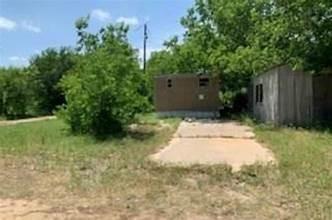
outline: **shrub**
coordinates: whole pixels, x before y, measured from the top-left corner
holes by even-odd
[[[69,124],[73,132],[86,133],[91,133],[95,135],[103,135],[122,131],[125,125],[132,121],[136,113],[143,109],[147,100],[138,93],[143,80],[136,53],[127,42],[126,35],[128,29],[123,26],[118,27],[110,26],[101,32],[102,33],[101,40],[93,50],[86,51],[79,60],[73,69],[62,79],[61,86],[64,91],[67,104],[59,113]]]

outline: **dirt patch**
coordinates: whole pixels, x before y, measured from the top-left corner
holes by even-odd
[[[242,182],[238,183],[230,179],[226,181],[217,173],[213,176],[207,171],[202,170],[195,173],[190,172],[186,174],[179,170],[164,168],[155,173],[151,173],[147,176],[131,176],[120,181],[125,188],[119,186],[118,179],[123,177],[119,176],[103,188],[95,189],[96,185],[91,186],[88,191],[78,191],[78,189],[62,188],[66,185],[67,178],[58,178],[64,175],[60,173],[43,173],[27,170],[30,174],[24,177],[24,181],[31,182],[29,186],[21,187],[23,192],[25,188],[32,193],[27,196],[12,194],[16,197],[0,198],[0,219],[73,219],[188,219],[279,219],[287,214],[287,209],[279,207],[280,195],[274,196],[263,188],[252,187]],[[17,191],[22,185],[21,179],[15,177],[15,181],[9,182]],[[23,171],[16,167],[10,170],[11,176],[16,176]],[[256,213],[262,214],[259,218]],[[52,184],[53,180],[57,184]]]
[[[43,205],[36,201],[17,200],[7,199],[0,199],[0,219],[35,219],[35,220],[48,218],[47,217],[47,215],[50,214],[50,207]]]
[[[66,207],[56,206],[52,206],[48,204],[44,204],[40,201],[36,200],[22,200],[4,199],[0,199],[0,219],[13,220],[32,220],[57,219],[57,220],[68,219],[119,219],[119,217],[116,213],[106,212],[97,208],[86,206]]]

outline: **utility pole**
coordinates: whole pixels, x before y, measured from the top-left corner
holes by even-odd
[[[144,27],[144,35],[143,50],[143,71],[145,75],[146,72],[146,45],[148,37],[147,30],[147,25],[145,22]]]

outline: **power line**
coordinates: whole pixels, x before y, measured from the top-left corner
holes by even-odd
[[[144,26],[143,47],[143,71],[145,75],[146,72],[146,45],[148,37],[148,34],[147,25],[145,22]]]

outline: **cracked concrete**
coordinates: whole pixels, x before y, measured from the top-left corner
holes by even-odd
[[[178,129],[173,138],[166,147],[159,152],[151,156],[152,159],[165,165],[188,166],[195,164],[205,164],[209,165],[216,164],[226,164],[231,166],[234,171],[239,171],[243,165],[250,165],[256,163],[266,164],[274,161],[274,157],[271,151],[261,146],[254,138],[255,135],[250,127],[242,125],[234,121],[201,121],[189,122],[181,122]]]
[[[244,139],[250,138],[254,138],[255,136],[252,130],[249,126],[241,125],[240,123],[233,121],[229,121],[207,120],[201,120],[197,121],[189,122],[185,121],[181,122],[176,133],[175,133],[174,137],[195,138],[246,138]]]

